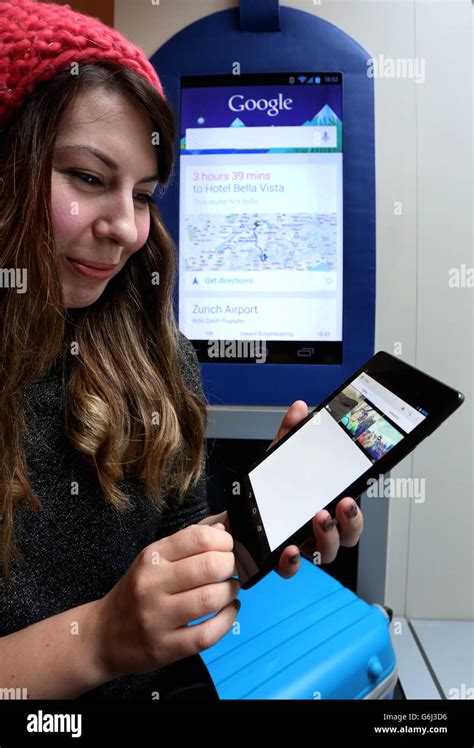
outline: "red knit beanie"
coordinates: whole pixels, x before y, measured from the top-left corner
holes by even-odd
[[[32,92],[38,83],[54,78],[58,71],[71,68],[71,63],[81,63],[101,61],[110,61],[131,69],[149,81],[165,99],[162,85],[153,67],[142,50],[130,42],[119,32],[106,25],[98,19],[72,10],[69,4],[62,6],[52,3],[45,3],[32,0],[8,0],[0,3],[0,129],[5,127],[12,115]]]

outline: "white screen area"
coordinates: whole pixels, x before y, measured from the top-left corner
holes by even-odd
[[[230,87],[183,87],[181,94],[180,205],[179,238],[179,327],[190,340],[342,341],[343,255],[343,218],[342,85],[283,85],[239,86],[237,82]]]
[[[364,372],[276,450],[250,472],[249,476],[260,515],[271,551],[275,549],[365,472],[426,417]]]

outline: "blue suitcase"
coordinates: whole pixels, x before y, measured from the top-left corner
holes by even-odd
[[[241,608],[232,629],[219,641],[200,655],[210,674],[220,699],[391,699],[397,679],[396,656],[391,642],[388,617],[382,607],[368,604],[306,558],[301,557],[301,567],[293,579],[285,580],[273,571],[252,588],[240,591]]]

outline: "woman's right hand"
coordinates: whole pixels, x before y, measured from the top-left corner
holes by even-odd
[[[96,602],[93,625],[97,656],[101,667],[109,680],[128,674],[138,674],[148,672],[211,647],[231,629],[238,611],[233,603],[240,589],[239,581],[230,577],[237,574],[233,550],[233,538],[222,526],[190,525],[184,529],[147,546],[138,555],[122,578],[104,597]],[[220,610],[220,613],[203,622],[189,627],[185,624]]]

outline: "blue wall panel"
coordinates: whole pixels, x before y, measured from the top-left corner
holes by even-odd
[[[255,13],[256,2],[241,1],[242,17],[239,8],[212,14],[186,27],[167,42],[152,56],[151,61],[162,81],[168,98],[179,120],[180,76],[232,74],[232,65],[239,61],[241,74],[264,72],[330,71],[343,73],[344,139],[343,167],[344,201],[343,239],[344,243],[343,365],[227,364],[223,363],[201,364],[206,395],[212,405],[288,405],[299,398],[311,405],[317,404],[373,354],[375,318],[375,171],[373,79],[367,75],[367,62],[371,57],[358,43],[338,28],[312,14],[278,5],[277,0],[266,0],[258,5],[265,13]],[[179,144],[176,140],[176,172],[173,181],[160,203],[163,218],[178,247],[179,232]],[[278,30],[241,30],[241,22],[243,28],[269,28]]]

